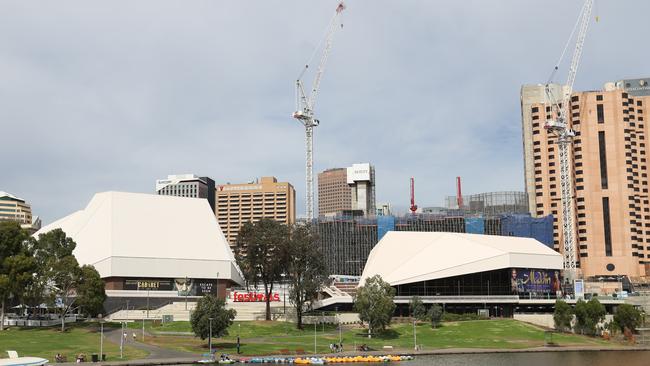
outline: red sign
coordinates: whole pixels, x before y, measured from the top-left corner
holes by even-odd
[[[242,293],[234,292],[232,297],[234,302],[266,302],[266,295],[263,293],[254,292]],[[270,302],[279,302],[280,298],[279,293],[272,293],[270,296]]]

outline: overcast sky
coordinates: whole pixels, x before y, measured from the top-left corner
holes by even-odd
[[[298,215],[304,215],[304,128],[290,116],[294,109],[294,80],[322,36],[337,1],[266,1],[18,1],[0,2],[0,189],[26,199],[45,224],[84,207],[95,192],[110,190],[153,193],[155,181],[169,174],[193,173],[212,177],[218,183],[246,181],[271,174],[296,186]],[[376,166],[378,202],[388,202],[403,211],[409,203],[409,177],[416,178],[416,201],[420,206],[441,205],[444,197],[455,193],[455,176],[463,176],[463,193],[524,189],[519,94],[521,84],[545,82],[568,37],[583,0],[408,1],[349,0],[322,83],[316,114],[322,123],[315,131],[315,172],[367,161]],[[595,7],[601,21],[592,22],[575,88],[598,89],[607,81],[650,76],[647,40],[649,0],[600,0]],[[561,69],[559,82],[565,79],[566,66]]]

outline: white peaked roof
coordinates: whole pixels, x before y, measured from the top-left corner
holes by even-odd
[[[534,239],[518,237],[436,232],[401,232],[389,231],[372,250],[363,271],[360,284],[364,283],[367,278],[380,274],[383,280],[394,286],[397,285],[507,268],[563,269],[563,256]]]
[[[104,192],[96,194],[85,208],[42,228],[34,236],[60,228],[77,243],[74,253],[80,264],[92,264],[103,277],[123,277],[229,279],[239,284],[244,282],[229,245],[206,199],[119,192]]]

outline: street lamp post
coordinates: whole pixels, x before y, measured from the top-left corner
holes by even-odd
[[[340,318],[338,312],[338,307],[335,307],[336,315],[337,322],[339,330],[339,344],[342,344],[342,332]]]
[[[417,351],[417,344],[416,327],[416,321],[417,320],[413,319],[413,324],[414,342],[414,350]]]
[[[124,336],[124,327],[125,323],[123,322],[121,322],[121,326],[120,341],[120,357],[122,360],[123,356],[123,350],[125,337]]]
[[[147,305],[146,314],[148,320],[149,317],[149,291],[151,290],[147,289]]]
[[[100,322],[100,360],[101,360],[103,353],[103,318],[102,314],[100,314],[98,315]]]
[[[189,290],[188,285],[188,278],[189,277],[185,276],[185,309],[187,312],[188,295]]]
[[[212,354],[212,339],[211,341],[212,335],[212,322],[213,318],[211,316],[209,319],[209,352],[211,356]]]
[[[143,310],[142,325],[142,341],[144,344],[145,336],[145,319],[144,315],[145,313]]]
[[[317,324],[315,316],[313,317],[314,321],[314,354],[316,354],[317,350]]]

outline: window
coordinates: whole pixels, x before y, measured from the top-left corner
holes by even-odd
[[[532,107],[531,112],[534,113],[540,112],[539,111],[539,107]]]
[[[605,248],[606,256],[612,256],[612,246],[610,216],[610,212],[609,201],[608,197],[602,197],[603,213],[603,222],[604,230]]]
[[[602,101],[603,99],[603,95],[596,95],[596,100],[598,101]]]
[[[604,123],[604,109],[603,104],[598,104],[597,107],[597,117],[598,123]]]
[[[608,189],[607,169],[606,154],[606,150],[605,131],[598,131],[599,145],[600,165],[601,187],[603,189]]]

